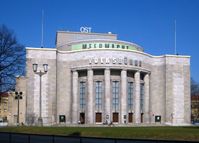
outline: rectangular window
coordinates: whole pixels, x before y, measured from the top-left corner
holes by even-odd
[[[86,90],[85,92],[86,88],[86,83],[84,82],[80,82],[80,110],[84,110],[85,108],[86,101],[85,96]]]
[[[109,48],[109,44],[105,44],[105,48]]]
[[[136,59],[134,62],[135,64],[133,65],[138,66],[138,61]]]
[[[95,84],[95,98],[96,104],[95,102],[96,108],[96,110],[99,111],[102,109],[102,96],[103,92],[102,87],[102,81],[96,81]]]
[[[113,110],[116,111],[114,112],[119,111],[119,81],[113,81],[112,84],[112,102]]]
[[[142,67],[142,61],[139,61],[139,66]]]
[[[82,49],[87,49],[87,44],[83,44],[82,47]]]
[[[133,108],[133,82],[128,82],[128,110],[131,110],[132,112]]]
[[[140,86],[140,104],[141,110],[143,113],[144,105],[144,83],[141,83]]]

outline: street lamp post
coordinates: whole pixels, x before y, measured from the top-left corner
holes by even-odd
[[[16,90],[15,95],[15,99],[16,99],[18,103],[16,104],[18,104],[17,113],[17,125],[19,125],[19,100],[22,99],[22,94],[24,93],[20,92],[17,92]]]
[[[38,70],[40,71],[37,71],[38,65],[39,64],[33,64],[33,70],[35,74],[39,75],[40,79],[40,90],[39,94],[40,92],[39,97],[39,112],[38,125],[41,126],[43,125],[42,114],[41,116],[42,108],[42,102],[41,104],[42,100],[41,90],[42,88],[42,76],[48,72],[48,64],[43,64],[44,71]]]

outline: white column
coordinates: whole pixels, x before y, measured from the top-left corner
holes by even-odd
[[[146,74],[144,78],[144,123],[149,123],[150,114],[149,111],[149,74]]]
[[[122,70],[121,73],[121,96],[120,100],[121,98],[120,106],[121,104],[120,120],[123,125],[126,121],[127,123],[127,72],[126,70]],[[126,116],[126,119],[124,119],[124,116]]]
[[[140,105],[140,73],[138,70],[135,74],[134,79],[135,77],[135,94],[134,98],[135,97],[134,104],[135,106],[134,105],[135,109],[135,123],[140,123],[141,122],[141,118]]]
[[[105,110],[104,115],[105,121],[103,122],[107,122],[106,121],[110,122],[111,119],[112,121],[111,116],[111,102],[110,87],[110,69],[105,69],[104,73],[105,77],[104,75],[105,79],[105,89],[104,87],[105,91],[105,95],[104,99],[105,103]]]
[[[88,79],[87,77],[88,81],[88,91],[87,104],[88,102],[87,107],[87,123],[89,124],[93,124],[94,122],[94,117],[93,112],[94,114],[93,110],[94,112],[94,108],[93,104],[94,106],[93,101],[94,103],[93,96],[93,71],[92,69],[88,69],[87,73]]]
[[[72,105],[72,123],[77,124],[79,119],[78,118],[78,106],[79,108],[78,103],[79,105],[78,100],[78,96],[79,98],[78,93],[78,73],[77,71],[73,71],[72,84],[73,87],[71,88],[73,89],[72,92],[73,93],[72,96],[72,102],[73,100]]]

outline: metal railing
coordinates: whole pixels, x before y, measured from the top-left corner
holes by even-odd
[[[181,141],[163,140],[156,140],[138,139],[124,139],[110,138],[106,138],[88,137],[81,137],[79,133],[77,132],[74,133],[69,136],[48,135],[29,134],[19,133],[18,133],[0,132],[0,143],[177,143],[197,143],[193,141]]]

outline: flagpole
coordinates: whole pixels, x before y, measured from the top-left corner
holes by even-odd
[[[174,25],[174,46],[175,50],[174,48],[175,55],[177,55],[177,51],[176,42],[176,20],[175,18]]]
[[[43,40],[44,40],[43,36],[44,36],[43,32],[44,28],[44,10],[42,8],[42,15],[41,28],[41,48],[45,47],[44,46]]]

